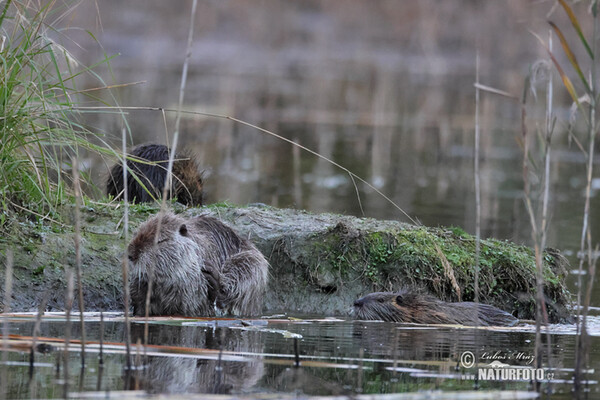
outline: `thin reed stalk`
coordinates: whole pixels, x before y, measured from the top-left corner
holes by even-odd
[[[3,313],[5,316],[3,323],[2,348],[2,366],[0,378],[0,396],[3,398],[7,398],[8,390],[8,373],[7,369],[8,353],[9,327],[9,321],[5,314],[11,313],[10,312],[12,293],[13,265],[13,252],[9,248],[6,255],[5,265],[6,269],[5,274],[4,302]]]
[[[546,247],[548,224],[548,208],[550,193],[550,174],[551,152],[551,141],[554,127],[553,104],[553,83],[551,74],[548,79],[546,91],[546,102],[545,125],[541,146],[544,169],[543,171],[541,209],[541,220],[538,225],[539,220],[534,213],[532,202],[530,197],[526,200],[527,208],[532,225],[532,238],[534,243],[536,267],[536,322],[535,345],[535,359],[537,368],[541,368],[543,359],[541,329],[542,325],[547,326],[548,322],[548,317],[545,304],[544,287],[543,262],[543,252]],[[546,343],[546,354],[548,363],[550,363],[551,349],[551,337],[548,333]],[[548,47],[549,51],[552,52],[552,31],[549,32]],[[525,152],[524,156],[525,162],[531,156]],[[526,184],[529,188],[530,184],[527,176]],[[546,389],[550,392],[550,386]],[[539,389],[539,381],[537,384]]]
[[[596,70],[598,66],[592,57],[591,76],[589,81],[588,132],[588,149],[587,153],[585,201],[580,244],[578,273],[577,312],[577,327],[574,381],[574,392],[577,397],[585,396],[583,385],[583,371],[589,364],[589,339],[587,331],[587,318],[595,275],[595,265],[596,261],[593,251],[590,222],[591,187],[593,176],[593,164],[595,148],[596,124],[596,109],[597,91],[596,86],[597,74]],[[598,28],[598,4],[594,3],[591,10],[593,15],[593,30],[591,50],[592,55],[596,55]],[[586,272],[587,282],[583,283],[583,267],[586,260],[588,267]],[[581,297],[584,286],[586,294],[583,304]]]
[[[480,124],[479,120],[480,116],[480,91],[478,87],[476,87],[475,102],[475,134],[474,157],[474,172],[476,212],[475,225],[475,235],[476,239],[475,246],[475,270],[474,293],[475,302],[478,303],[479,299],[479,287],[478,285],[479,271],[481,232],[481,200],[480,177],[480,169],[479,165],[480,155]],[[479,52],[476,53],[476,82],[479,83],[479,67],[480,65]]]
[[[67,398],[69,391],[69,348],[71,337],[71,314],[74,296],[74,278],[72,269],[66,265],[65,270],[67,285],[65,305],[66,318],[65,333],[65,345],[63,350],[64,386],[64,397]]]
[[[30,379],[33,375],[34,366],[35,358],[35,352],[37,343],[37,339],[39,335],[42,317],[45,311],[45,310],[49,296],[49,291],[46,291],[42,300],[38,307],[38,311],[36,319],[32,333],[32,343],[30,355]],[[33,386],[30,380],[30,389],[31,390]]]
[[[541,326],[543,321],[544,326],[548,326],[548,313],[546,308],[545,297],[543,291],[544,276],[543,267],[543,252],[546,247],[549,219],[548,214],[550,194],[551,174],[550,167],[551,163],[552,137],[554,131],[555,119],[553,112],[553,81],[551,73],[547,85],[546,108],[546,121],[545,126],[543,151],[544,163],[544,173],[540,238],[539,258],[536,256],[537,275],[536,273],[537,291],[536,322],[536,354],[541,354]],[[547,331],[546,340],[546,353],[548,365],[552,367],[551,352],[552,337]],[[548,48],[552,51],[552,31],[549,31]],[[536,361],[538,368],[542,368],[542,357],[540,356]],[[547,393],[551,393],[551,381],[546,389]]]
[[[104,363],[103,355],[104,339],[104,316],[103,312],[100,312],[100,329],[99,350],[99,358],[98,363],[100,367],[103,367]]]
[[[126,250],[123,255],[122,262],[123,293],[124,299],[125,334],[126,354],[126,367],[129,372],[131,369],[131,351],[130,347],[131,335],[129,316],[129,302],[130,296],[128,280],[128,255]],[[126,157],[127,153],[126,138],[126,129],[122,128],[122,142],[123,182],[124,190],[123,197],[124,211],[123,224],[124,240],[128,244],[129,216],[128,191],[127,182],[127,172]]]
[[[80,182],[78,158],[74,157],[72,160],[73,180],[75,195],[75,225],[74,227],[75,239],[76,268],[78,292],[78,303],[80,315],[81,345],[81,363],[82,369],[85,365],[85,343],[86,339],[85,322],[83,314],[85,309],[84,304],[83,292],[82,275],[81,248],[81,202],[82,196]]]
[[[172,172],[174,160],[177,149],[179,134],[179,130],[182,112],[181,112],[185,95],[185,90],[187,82],[187,76],[189,63],[193,41],[194,24],[197,6],[197,0],[193,0],[192,6],[186,52],[182,69],[182,76],[180,86],[178,104],[176,111],[176,115],[175,126],[167,170],[167,180],[163,188],[161,210],[163,214],[166,210],[166,202],[168,191],[171,191],[172,181]],[[160,228],[160,224],[157,233],[156,237],[157,239]]]
[[[479,277],[480,263],[481,241],[481,199],[480,176],[480,168],[479,164],[480,156],[480,88],[478,87],[480,79],[480,61],[479,50],[477,50],[476,57],[475,116],[474,172],[475,190],[475,199],[476,205],[475,210],[476,214],[475,219],[475,248],[474,301],[477,309],[479,302]],[[477,367],[479,357],[478,332],[476,329],[474,338],[475,360],[475,366]],[[475,383],[475,387],[479,387],[478,377],[476,374]],[[476,321],[479,322],[479,317]]]
[[[179,136],[179,130],[186,87],[189,61],[191,56],[191,51],[193,42],[194,24],[197,7],[197,0],[193,0],[188,35],[186,53],[182,69],[182,75],[179,94],[178,105],[176,112],[175,130],[173,136],[167,169],[167,177],[163,189],[160,215],[166,214],[166,202],[168,193],[172,188],[172,172]],[[148,283],[145,304],[145,312],[144,341],[144,352],[147,347],[148,342],[149,328],[148,317],[149,319],[150,302],[153,284],[154,272],[154,265],[152,265],[148,272]],[[161,228],[162,218],[159,218],[153,245],[157,245]]]
[[[40,333],[40,329],[42,317],[45,311],[50,292],[46,291],[42,300],[38,307],[38,311],[32,333],[32,342],[30,351],[29,378],[29,394],[31,398],[37,398],[36,387],[35,382],[33,378],[35,370],[35,355],[37,344],[38,337]]]

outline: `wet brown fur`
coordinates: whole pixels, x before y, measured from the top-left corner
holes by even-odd
[[[354,302],[354,310],[357,319],[370,320],[381,320],[393,322],[403,322],[423,324],[452,324],[490,326],[494,325],[501,326],[513,326],[519,321],[514,316],[490,305],[467,302],[448,303],[428,295],[409,290],[401,290],[395,293],[389,292],[380,292],[372,293]]]
[[[128,200],[132,202],[150,202],[161,198],[167,175],[168,160],[170,153],[170,149],[163,145],[155,144],[143,144],[130,150],[130,156],[143,162],[127,160],[127,165],[133,173],[127,173]],[[180,154],[176,154],[173,169],[172,190],[168,191],[170,197],[171,193],[180,203],[192,206],[201,206],[203,202],[203,181],[202,174],[197,163],[193,158]],[[123,165],[119,163],[112,166],[106,184],[107,195],[117,199],[123,198],[124,187],[123,182]]]
[[[148,281],[152,268],[154,275],[149,315],[215,316],[215,306],[223,312],[240,315],[256,315],[262,310],[262,300],[268,278],[268,263],[262,254],[252,243],[236,234],[231,228],[214,218],[207,216],[200,216],[188,219],[167,212],[162,218],[157,244],[154,244],[159,220],[159,216],[153,217],[141,225],[136,235],[130,243],[128,249],[130,264],[130,292],[135,315],[144,315]]]

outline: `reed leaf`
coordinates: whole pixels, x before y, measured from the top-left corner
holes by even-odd
[[[558,37],[567,57],[575,69],[578,75],[585,87],[587,93],[591,93],[591,89],[579,65],[575,56],[560,29],[551,21],[549,21],[550,26],[551,26]]]
[[[553,54],[543,40],[534,32],[531,31],[529,32],[537,38],[548,53],[558,72],[562,80],[565,87],[569,93],[575,104],[579,107],[581,107],[575,88],[568,76],[565,73],[560,64],[556,59]]]
[[[568,16],[582,43],[591,59],[594,60],[594,54],[587,41],[583,33],[580,25],[570,6],[566,2],[565,0],[558,0]]]

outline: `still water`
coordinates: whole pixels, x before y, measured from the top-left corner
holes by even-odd
[[[79,342],[70,345],[68,389],[69,393],[139,390],[155,393],[283,394],[328,395],[381,394],[434,390],[497,390],[532,390],[532,383],[527,374],[539,374],[543,391],[551,391],[553,399],[570,398],[574,349],[574,326],[556,325],[550,328],[550,358],[542,360],[542,370],[534,370],[534,327],[477,329],[462,327],[437,327],[334,319],[288,319],[281,315],[275,318],[245,321],[225,320],[163,319],[149,325],[147,356],[134,345],[132,352],[133,369],[126,373],[123,319],[114,314],[104,320],[102,334],[98,315],[86,318],[86,366],[82,370]],[[8,353],[8,362],[2,364],[3,374],[8,374],[8,398],[62,398],[65,389],[63,356],[65,329],[64,317],[55,315],[42,321],[38,341],[54,346],[46,354],[36,354],[34,369],[29,368],[29,352],[13,350]],[[30,316],[10,319],[10,333],[15,335],[12,343],[31,335],[34,321]],[[600,317],[592,317],[590,327],[592,344],[591,359],[599,358]],[[589,370],[584,376],[592,398],[600,393],[597,373]],[[131,326],[132,342],[143,342],[144,326],[140,319]],[[520,370],[524,378],[501,374],[502,370]],[[74,322],[72,339],[80,339],[79,324]],[[102,365],[98,365],[101,335],[103,344]],[[490,367],[491,363],[503,363],[501,367]]]
[[[267,0],[254,4],[235,0],[198,3],[183,110],[234,116],[304,145],[367,180],[415,219],[429,226],[459,226],[472,233],[475,229],[475,201],[473,164],[475,113],[475,55],[478,50],[481,60],[480,81],[520,97],[531,66],[547,55],[529,31],[546,36],[548,17],[561,26],[569,21],[548,2],[474,2],[465,0],[433,1],[349,1],[340,3],[317,0],[291,4],[283,0]],[[255,203],[406,221],[406,217],[379,194],[359,181],[356,186],[349,175],[335,166],[270,135],[226,119],[188,114],[181,121],[179,146],[196,156],[205,171],[207,202]],[[100,81],[88,75],[82,86],[109,103],[123,106],[176,108],[187,39],[191,1],[181,1],[170,7],[159,1],[108,1],[81,4],[56,39],[87,65],[116,54],[109,67],[101,63],[96,72],[105,78]],[[521,103],[483,92],[480,104],[482,235],[531,244],[531,229],[523,198]],[[548,245],[563,250],[576,267],[584,208],[585,157],[568,134],[570,102],[558,76],[554,76],[556,125],[552,140]],[[157,111],[127,110],[125,124],[118,113],[82,112],[81,119],[113,149],[120,149],[121,129],[128,127],[128,145],[150,142],[171,143],[175,114]],[[526,127],[533,137],[544,123],[544,83],[527,88]],[[115,159],[91,157],[84,164],[97,187],[88,189],[91,196],[101,198],[108,167]],[[542,161],[534,150],[530,170],[533,198],[537,200]],[[600,180],[593,180],[591,220],[598,221]],[[574,8],[585,30],[590,26],[586,7]],[[575,124],[574,135],[585,143],[581,124]],[[122,84],[110,93],[93,88]],[[600,226],[591,223],[592,237],[600,237]],[[100,105],[87,98],[81,105]]]

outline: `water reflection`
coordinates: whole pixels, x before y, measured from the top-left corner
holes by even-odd
[[[262,354],[263,348],[262,332],[250,332],[220,328],[161,326],[150,326],[148,340],[149,345],[171,346],[181,348],[204,349],[214,350],[200,358],[192,357],[150,356],[141,366],[141,372],[131,374],[130,388],[142,389],[152,393],[228,393],[251,389],[263,375],[264,367],[260,357],[251,354]],[[135,323],[132,327],[132,341],[143,340],[143,325]],[[250,355],[238,356],[232,354],[238,352]]]
[[[291,321],[273,320],[257,325],[231,324],[227,327],[181,326],[179,322],[165,322],[150,325],[148,354],[147,358],[133,346],[134,370],[126,371],[123,345],[117,345],[123,338],[122,322],[106,322],[104,366],[98,365],[97,346],[89,343],[86,368],[81,370],[77,344],[70,355],[70,392],[78,392],[135,389],[151,393],[292,393],[310,395],[349,395],[361,393],[393,393],[431,389],[454,390],[472,390],[476,384],[483,389],[531,390],[532,386],[528,380],[475,380],[478,368],[490,368],[489,363],[502,362],[508,368],[528,368],[535,362],[534,333],[530,327],[477,330],[364,321]],[[9,351],[8,388],[10,398],[37,397],[63,397],[61,345],[57,343],[53,353],[37,354],[33,376],[29,378],[28,352]],[[550,347],[551,357],[540,360],[546,377],[541,390],[553,390],[553,399],[569,398],[574,360],[575,338],[570,325],[552,327]],[[44,321],[41,328],[44,338],[62,338],[64,329],[63,322]],[[592,368],[598,368],[600,331],[592,330],[590,359]],[[11,334],[26,334],[32,329],[33,322],[11,322]],[[89,340],[96,341],[99,335],[97,322],[91,321],[87,323]],[[593,393],[600,392],[592,371],[583,376]],[[476,366],[466,366],[464,356],[465,352],[471,352],[479,359]],[[133,324],[132,337],[136,340],[143,337],[143,324]],[[295,367],[294,337],[298,336],[299,367]],[[596,327],[598,318],[593,316],[591,326]],[[72,338],[79,338],[75,330]]]

